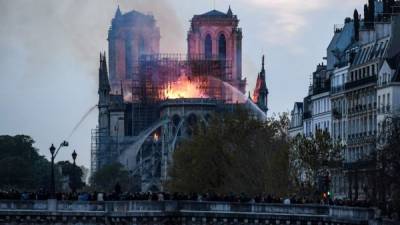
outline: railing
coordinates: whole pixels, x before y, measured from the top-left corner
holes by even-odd
[[[315,216],[327,217],[325,216],[344,219],[362,220],[366,221],[374,217],[374,210],[365,208],[319,205],[307,204],[303,205],[269,204],[247,203],[208,202],[178,201],[104,201],[95,202],[75,201],[66,201],[48,200],[46,201],[0,201],[0,212],[41,212],[46,211],[51,212],[62,213],[66,212],[89,213],[144,213],[161,214],[170,212],[175,213],[203,214],[206,213],[229,213],[253,215],[271,214],[278,215]]]
[[[345,89],[348,90],[359,86],[368,84],[372,83],[376,83],[377,79],[377,77],[378,76],[375,75],[371,76],[358,80],[350,82],[345,84]]]

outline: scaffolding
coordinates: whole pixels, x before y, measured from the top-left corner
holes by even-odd
[[[182,75],[188,76],[191,80],[196,81],[196,88],[199,88],[209,98],[227,101],[231,101],[230,97],[225,95],[225,91],[223,86],[223,82],[234,83],[232,79],[232,63],[228,60],[216,56],[206,57],[203,55],[193,55],[189,56],[181,54],[155,54],[151,55],[142,55],[138,61],[132,64],[136,66],[133,71],[136,71],[127,80],[123,81],[124,100],[129,103],[125,114],[125,118],[128,123],[125,132],[128,136],[135,136],[145,129],[151,124],[159,118],[158,111],[160,103],[168,98],[165,93],[165,90],[177,83]]]
[[[211,84],[210,77],[219,80],[233,84],[234,80],[232,77],[232,63],[228,60],[217,57],[206,57],[202,55],[186,56],[179,54],[158,54],[154,55],[142,55],[138,62],[133,63],[135,66],[134,73],[123,81],[124,97],[125,101],[145,103],[152,102],[157,102],[165,99],[163,91],[167,86],[172,84],[178,80],[183,74],[189,77],[200,80],[202,85],[199,87],[214,98],[223,99],[223,94],[220,90],[222,84]],[[113,93],[118,93],[118,89],[114,88]]]
[[[97,171],[97,169],[101,167],[107,163],[109,159],[106,155],[107,154],[106,150],[110,144],[110,140],[109,133],[107,129],[103,129],[95,128],[97,129],[92,129],[91,134],[91,166],[90,170],[92,174]]]
[[[132,63],[133,71],[120,85],[112,85],[112,94],[123,95],[124,103],[124,119],[125,127],[124,137],[119,138],[110,136],[110,131],[106,129],[96,129],[92,130],[92,136],[91,155],[92,159],[91,170],[93,172],[118,157],[119,149],[123,149],[134,143],[141,132],[152,126],[156,121],[160,120],[160,111],[163,102],[170,99],[167,93],[168,88],[177,84],[183,76],[196,85],[196,88],[206,95],[193,98],[200,100],[202,98],[209,99],[223,104],[232,103],[231,96],[227,95],[224,84],[225,82],[235,86],[236,79],[232,77],[232,62],[223,58],[215,56],[207,57],[203,55],[161,54],[144,55],[136,62]],[[140,151],[140,157],[132,160],[139,160],[140,170],[131,172],[141,177],[142,182],[150,184],[154,184],[156,179],[160,177],[161,159],[163,144],[160,142],[154,142],[153,138],[148,138],[144,143]],[[153,132],[161,135],[161,127]]]

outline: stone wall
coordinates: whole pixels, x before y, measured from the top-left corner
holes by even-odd
[[[0,224],[78,224],[84,225],[111,224],[134,224],[139,225],[143,224],[154,225],[164,224],[179,225],[216,224],[214,225],[231,224],[294,224],[298,225],[353,224],[378,224],[375,219],[375,213],[373,209],[343,207],[315,205],[297,205],[230,203],[175,201],[163,201],[159,202],[145,201],[91,202],[49,200],[47,201],[0,201]]]

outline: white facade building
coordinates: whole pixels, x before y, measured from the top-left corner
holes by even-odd
[[[344,147],[342,152],[344,160],[343,165],[339,168],[330,170],[331,188],[334,198],[349,199],[368,199],[373,193],[376,188],[376,184],[371,184],[371,178],[376,170],[371,158],[372,154],[376,149],[381,124],[387,116],[400,113],[400,16],[393,15],[388,18],[382,15],[382,1],[376,1],[374,23],[361,20],[358,30],[354,19],[346,18],[344,26],[335,26],[335,33],[327,49],[327,65],[318,65],[316,70],[313,74],[313,81],[310,87],[308,96],[304,98],[303,105],[302,129],[299,128],[299,117],[296,103],[292,112],[292,121],[289,131],[290,136],[296,136],[301,129],[306,137],[313,135],[317,129],[326,130],[331,134],[333,141],[341,143]]]

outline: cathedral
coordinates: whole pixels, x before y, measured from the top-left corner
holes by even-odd
[[[226,13],[215,10],[202,14],[193,16],[187,38],[187,54],[160,54],[160,30],[154,17],[134,10],[123,14],[118,6],[108,33],[108,65],[106,53],[100,53],[99,82],[98,127],[92,131],[91,170],[94,172],[111,162],[117,161],[126,167],[134,179],[137,191],[162,190],[162,183],[168,179],[167,171],[172,159],[172,153],[182,140],[190,138],[193,134],[195,124],[202,123],[206,125],[213,113],[232,111],[237,104],[248,106],[250,101],[258,106],[266,114],[268,110],[268,91],[265,79],[264,56],[262,62],[262,68],[257,78],[257,84],[251,99],[246,97],[246,81],[242,74],[242,34],[238,18],[229,7]]]

